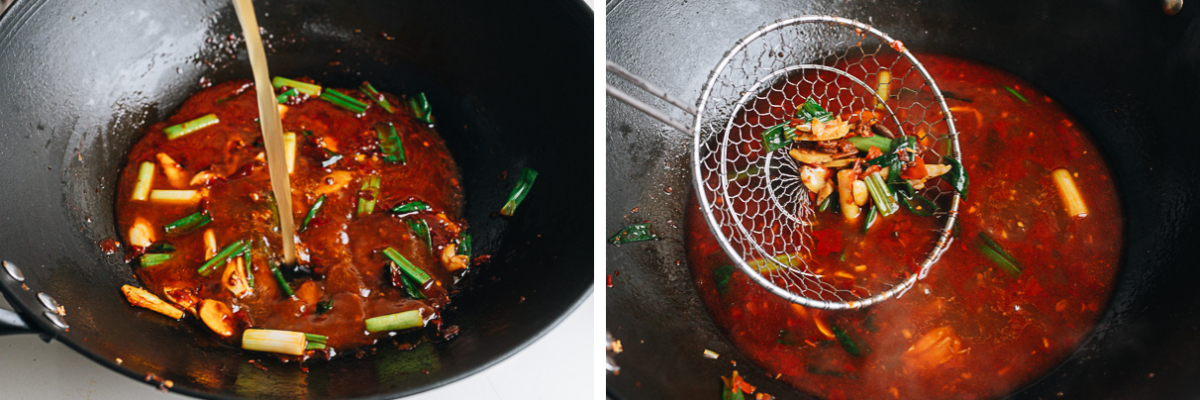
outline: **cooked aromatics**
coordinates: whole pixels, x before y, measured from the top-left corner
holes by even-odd
[[[213,332],[223,337],[229,337],[233,335],[234,331],[234,324],[232,318],[232,311],[224,302],[206,299],[200,303],[200,308],[199,312],[200,318]]]
[[[813,99],[806,99],[795,111],[791,120],[768,129],[762,133],[765,147],[771,151],[789,146],[781,139],[788,136],[797,144],[788,150],[788,155],[798,163],[800,180],[814,197],[819,210],[823,211],[829,207],[822,206],[829,197],[835,194],[842,213],[846,220],[857,220],[864,206],[868,208],[867,229],[879,217],[889,217],[900,204],[921,216],[932,215],[938,211],[938,206],[915,192],[926,187],[928,180],[951,172],[953,164],[927,164],[924,159],[924,149],[913,136],[893,137],[893,131],[882,124],[877,113],[869,110],[862,110],[844,120],[825,110]],[[964,169],[961,174],[951,174],[952,178],[964,183],[950,182],[951,186],[965,196],[966,173]],[[890,76],[883,70],[879,75],[879,95],[886,99]]]
[[[285,162],[299,229],[296,236],[297,264],[281,264],[280,205],[271,188],[253,85],[244,81],[216,85],[189,98],[170,122],[151,125],[131,150],[118,186],[117,219],[135,273],[147,289],[122,288],[131,303],[178,319],[191,313],[217,336],[246,349],[300,357],[329,357],[388,338],[391,331],[420,328],[445,329],[439,312],[449,304],[449,293],[471,267],[471,236],[462,215],[462,180],[443,140],[433,131],[431,109],[423,95],[407,101],[364,84],[360,90],[335,90],[301,79],[275,78],[274,89],[284,131]],[[503,210],[509,216],[527,194],[537,173],[526,167]],[[302,326],[313,334],[269,329]]]
[[[175,319],[179,319],[183,317],[183,311],[170,305],[146,290],[128,285],[123,285],[122,290],[129,302],[133,305],[149,309]]]

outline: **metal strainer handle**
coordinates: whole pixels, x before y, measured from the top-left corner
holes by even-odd
[[[669,103],[693,116],[698,112],[694,108],[681,100],[669,94],[663,89],[645,79],[630,72],[626,69],[610,60],[606,60],[606,70],[650,94]],[[606,93],[615,99],[629,105],[651,117],[656,119],[672,127],[681,132],[690,136],[693,131],[684,125],[670,118],[667,113],[638,99],[606,82]]]

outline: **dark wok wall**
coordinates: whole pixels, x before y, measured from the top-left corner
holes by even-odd
[[[70,331],[50,334],[102,363],[139,380],[147,372],[174,381],[175,389],[191,395],[263,397],[393,397],[447,383],[498,361],[553,326],[590,290],[592,279],[590,233],[592,182],[577,179],[591,165],[588,135],[565,134],[565,127],[591,126],[592,13],[578,1],[533,1],[515,5],[491,1],[426,2],[422,1],[255,1],[260,23],[268,31],[268,59],[274,75],[309,76],[330,86],[355,86],[367,79],[381,90],[403,93],[427,92],[442,132],[463,171],[468,214],[478,253],[493,254],[492,264],[483,268],[480,288],[461,296],[445,320],[463,328],[459,339],[402,352],[384,344],[372,358],[347,357],[329,364],[310,363],[310,373],[269,361],[266,373],[246,364],[251,356],[217,344],[205,330],[190,322],[177,323],[127,304],[118,288],[136,282],[119,255],[103,256],[95,241],[115,235],[112,216],[114,179],[127,149],[144,125],[166,118],[205,78],[215,81],[250,77],[243,47],[227,42],[226,35],[242,33],[228,1],[129,1],[117,2],[20,0],[0,18],[0,186],[0,257],[24,268],[27,289],[11,287],[13,303],[33,307],[33,292],[49,292],[65,309]],[[541,171],[536,187],[513,219],[495,218],[520,168],[527,166]],[[46,320],[34,316],[32,323],[46,329]],[[496,180],[502,170],[510,173],[507,181]]]
[[[1200,237],[1196,206],[1200,177],[1194,171],[1200,132],[1195,123],[1200,106],[1200,7],[1190,3],[1178,16],[1166,16],[1155,1],[908,1],[823,2],[753,1],[670,2],[619,0],[607,4],[607,57],[687,100],[696,99],[712,68],[734,42],[767,22],[803,14],[833,14],[871,23],[917,51],[938,52],[972,59],[1010,71],[1045,90],[1082,121],[1106,156],[1117,180],[1127,221],[1125,251],[1119,285],[1104,320],[1080,350],[1045,378],[1015,395],[1021,398],[1054,398],[1060,393],[1071,398],[1192,398],[1200,396],[1200,384],[1192,383],[1200,373],[1200,297],[1195,296],[1200,267],[1191,253]],[[664,241],[607,249],[607,271],[621,271],[607,292],[607,329],[624,344],[626,352],[616,357],[622,374],[608,377],[609,394],[621,398],[714,398],[721,387],[718,376],[730,374],[730,359],[764,391],[787,398],[802,396],[791,388],[764,377],[720,335],[698,299],[685,263],[682,222],[684,206],[694,197],[687,168],[692,140],[610,98],[607,103],[607,233],[646,219],[655,224]],[[705,348],[721,353],[720,362],[700,357]],[[691,122],[676,110],[676,119]]]

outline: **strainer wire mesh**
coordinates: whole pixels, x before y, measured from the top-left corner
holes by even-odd
[[[800,165],[786,155],[789,147],[769,152],[762,145],[761,131],[787,120],[793,108],[811,97],[835,115],[871,110],[900,135],[921,136],[926,162],[936,163],[945,155],[961,162],[961,154],[951,112],[934,80],[900,42],[869,26],[844,18],[825,16],[805,16],[769,24],[738,42],[722,59],[704,86],[693,126],[693,173],[699,202],[708,225],[727,254],[753,281],[791,302],[820,309],[849,309],[865,307],[902,294],[923,277],[950,243],[950,232],[957,216],[961,196],[946,184],[935,181],[918,193],[940,205],[938,230],[930,236],[929,250],[917,265],[894,265],[892,274],[869,281],[857,281],[852,285],[839,284],[808,265],[813,240],[810,223],[814,207],[799,177]],[[885,99],[876,94],[874,85],[883,69],[891,73],[890,88]]]

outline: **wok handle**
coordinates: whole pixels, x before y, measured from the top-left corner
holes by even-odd
[[[56,312],[51,312],[48,306],[44,306],[37,292],[33,290],[26,284],[24,276],[16,265],[9,261],[0,261],[0,292],[13,310],[0,308],[0,335],[37,333],[46,341],[52,340],[57,332],[43,330],[61,324],[60,329],[65,329],[66,324],[61,315]],[[45,323],[40,324],[34,318],[44,318]],[[54,301],[49,296],[41,295],[47,298],[50,303]],[[36,314],[44,308],[43,316]],[[26,305],[37,305],[35,309]]]

